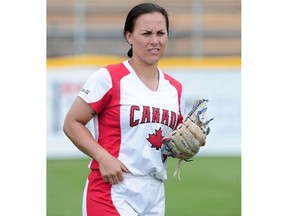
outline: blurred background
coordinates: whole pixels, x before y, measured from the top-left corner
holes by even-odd
[[[197,195],[193,198],[187,189],[172,191],[167,191],[167,203],[172,202],[172,192],[174,197],[178,191],[180,199],[188,195],[189,202],[180,202],[184,209],[189,209],[194,198],[199,209],[195,211],[197,216],[241,216],[240,204],[241,118],[241,0],[158,0],[153,2],[162,6],[169,12],[170,26],[170,32],[168,45],[165,57],[160,61],[159,66],[163,70],[182,82],[187,109],[190,109],[193,100],[199,97],[209,99],[207,115],[215,119],[211,123],[211,132],[207,138],[207,145],[199,153],[192,164],[184,164],[186,175],[180,184],[170,175],[166,185],[172,184],[179,189],[184,183],[198,185],[199,193],[204,195],[203,200]],[[87,78],[100,67],[126,60],[129,47],[122,33],[127,14],[134,5],[145,1],[117,0],[94,1],[90,0],[47,0],[47,173],[47,211],[50,216],[80,215],[82,193],[88,171],[87,166],[90,160],[74,146],[63,133],[62,128],[65,115]],[[193,215],[186,212],[181,213],[179,209],[174,210],[168,207],[166,215]],[[173,160],[168,172],[175,168]],[[200,186],[205,178],[205,186]],[[89,123],[87,128],[92,129]]]
[[[96,54],[126,56],[127,45],[123,37],[122,33],[126,16],[130,9],[138,3],[142,3],[144,1],[118,0],[108,0],[104,1],[86,0],[47,0],[47,57],[56,57],[69,55]],[[155,2],[161,5],[168,11],[170,19],[170,37],[169,44],[166,56],[186,56],[193,57],[232,56],[239,57],[241,54],[241,0],[159,0]]]

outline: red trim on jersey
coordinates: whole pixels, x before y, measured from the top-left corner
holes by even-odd
[[[100,105],[102,111],[98,114],[98,130],[99,134],[98,139],[98,143],[102,146],[112,155],[117,158],[119,154],[120,147],[121,141],[120,115],[120,82],[122,78],[130,73],[123,63],[118,64],[110,65],[106,67],[109,72],[112,82],[112,86],[102,98],[101,100],[90,104],[91,107],[99,110]],[[90,167],[92,169],[98,169],[98,163],[94,160],[93,160]]]
[[[180,107],[181,103],[182,87],[181,83],[180,82],[176,80],[172,77],[165,73],[163,73],[164,75],[164,79],[168,80],[172,86],[173,85],[176,89],[178,94],[178,105],[180,114],[178,118],[178,120],[176,126],[176,127],[182,122],[183,118]]]

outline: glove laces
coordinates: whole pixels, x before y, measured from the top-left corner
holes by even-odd
[[[175,177],[177,175],[179,180],[181,180],[180,174],[181,168],[181,166],[183,159],[180,159],[178,162],[178,164],[174,172],[173,176]]]
[[[181,166],[183,161],[184,160],[187,162],[190,162],[194,160],[184,159],[180,159],[179,158],[178,164],[174,172],[173,176],[175,177],[177,174],[178,179],[181,180],[180,174],[181,170]]]

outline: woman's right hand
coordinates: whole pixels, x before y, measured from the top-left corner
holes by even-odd
[[[113,185],[113,184],[117,184],[122,181],[123,181],[124,177],[123,176],[123,172],[127,172],[128,173],[129,171],[123,163],[119,160],[111,155],[107,152],[106,154],[102,155],[100,159],[98,159],[99,167],[100,172],[104,181]]]

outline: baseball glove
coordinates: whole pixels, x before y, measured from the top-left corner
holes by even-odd
[[[178,170],[178,177],[180,177],[180,167],[182,160],[189,161],[199,152],[201,146],[204,146],[206,142],[206,136],[210,133],[209,122],[213,120],[213,118],[209,120],[207,119],[206,114],[207,109],[206,104],[209,101],[206,99],[196,99],[193,103],[192,108],[185,119],[177,127],[171,134],[170,137],[167,137],[162,140],[162,149],[161,147],[162,155],[162,160],[165,161],[168,156],[179,159]]]

